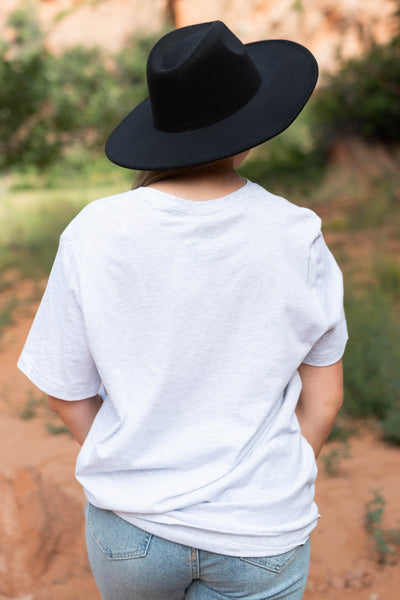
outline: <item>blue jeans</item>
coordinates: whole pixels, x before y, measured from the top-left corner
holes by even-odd
[[[201,550],[171,542],[150,534],[130,524],[110,511],[99,509],[88,503],[86,510],[86,543],[92,571],[103,600],[226,600],[235,599],[258,600],[302,600],[307,578],[309,563],[309,541],[305,544],[278,556],[264,557],[232,557]]]

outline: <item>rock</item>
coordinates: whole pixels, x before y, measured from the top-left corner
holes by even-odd
[[[58,487],[43,478],[38,471],[32,468],[20,468],[10,475],[0,474],[0,493],[2,500],[0,507],[0,596],[21,600],[30,600],[31,596],[20,596],[32,592],[43,579],[52,580],[74,573],[84,562],[84,517],[81,505],[67,495]]]
[[[360,589],[372,586],[373,580],[372,574],[361,568],[357,568],[352,570],[347,571],[345,577],[345,588]]]
[[[362,54],[373,39],[381,43],[388,41],[395,31],[395,19],[396,3],[392,0],[381,0],[377,2],[356,2],[352,0],[286,0],[256,0],[245,2],[241,0],[232,0],[228,3],[224,0],[175,0],[173,4],[177,27],[191,23],[219,19],[223,20],[244,40],[249,42],[265,38],[287,38],[304,44],[314,52],[322,69],[331,70],[337,63],[338,53],[344,58]]]
[[[40,20],[47,33],[47,45],[53,51],[58,52],[72,45],[81,44],[89,46],[98,45],[109,51],[116,51],[122,47],[127,37],[137,32],[150,33],[160,31],[172,16],[177,27],[209,20],[222,19],[246,42],[267,38],[287,38],[304,44],[314,52],[322,70],[334,70],[339,54],[345,58],[362,54],[369,46],[372,39],[384,44],[394,35],[396,0],[381,0],[377,2],[364,2],[352,0],[277,0],[229,0],[201,0],[125,0],[106,0],[94,2],[81,2],[77,0],[36,0]],[[20,6],[20,0],[2,0],[0,8],[0,27],[5,25],[8,14]]]

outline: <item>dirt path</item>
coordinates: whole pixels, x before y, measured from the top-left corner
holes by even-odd
[[[56,425],[54,419],[42,403],[41,395],[16,368],[16,361],[31,323],[32,311],[20,313],[16,324],[7,328],[0,342],[0,451],[1,455],[0,482],[2,500],[0,512],[0,600],[100,600],[88,566],[84,547],[83,520],[84,495],[73,474],[78,445],[67,434],[53,435],[48,430],[48,424]],[[386,502],[382,523],[383,528],[398,528],[400,519],[400,451],[381,442],[377,433],[365,431],[350,439],[347,458],[342,444],[326,446],[321,455],[326,456],[339,449],[339,463],[334,477],[327,474],[324,460],[320,459],[317,492],[317,500],[322,517],[312,537],[312,563],[305,600],[398,600],[400,585],[400,570],[398,565],[379,565],[376,552],[365,528],[366,505],[379,490]],[[30,419],[22,419],[20,415],[28,409],[33,413]]]

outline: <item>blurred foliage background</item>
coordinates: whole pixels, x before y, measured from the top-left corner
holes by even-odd
[[[344,272],[347,292],[345,300],[350,339],[344,359],[345,383],[345,405],[332,436],[343,437],[356,428],[357,419],[369,420],[389,442],[400,444],[400,174],[400,30],[388,45],[373,44],[363,57],[342,63],[336,74],[324,74],[321,85],[298,119],[285,133],[254,150],[241,169],[242,174],[270,189],[316,211],[323,219],[325,235]],[[103,156],[103,144],[108,134],[130,109],[146,97],[145,67],[148,53],[156,38],[132,38],[117,55],[106,55],[99,49],[73,48],[56,57],[48,52],[33,7],[28,4],[11,15],[9,24],[14,32],[13,40],[0,42],[0,221],[0,343],[2,329],[11,322],[18,309],[18,285],[22,279],[37,277],[45,280],[53,261],[61,231],[85,204],[97,198],[121,191],[132,184],[133,173],[109,164]]]

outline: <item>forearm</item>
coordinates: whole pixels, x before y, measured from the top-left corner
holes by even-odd
[[[332,428],[336,418],[342,406],[343,396],[342,362],[326,367],[315,367],[303,364],[298,370],[302,381],[302,390],[296,410],[302,434],[311,445],[317,457]]]
[[[99,410],[102,404],[102,398],[98,395],[78,401],[67,401],[49,396],[49,406],[60,418],[75,439],[82,445]]]
[[[306,410],[300,401],[295,412],[296,413],[302,434],[312,447],[317,458],[330,433],[340,409],[339,403],[336,407],[332,407],[331,410],[319,411],[315,410],[312,412]]]

